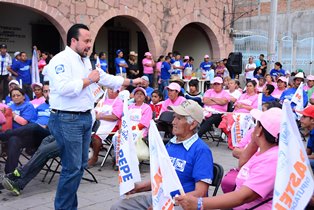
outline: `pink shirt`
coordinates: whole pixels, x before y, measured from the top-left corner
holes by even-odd
[[[123,111],[123,102],[120,98],[112,99],[107,98],[104,102],[103,105],[108,105],[112,106],[112,112],[110,113],[104,113],[107,115],[113,114],[114,115],[118,118],[121,119]]]
[[[160,61],[161,62],[157,62],[156,65],[156,69],[158,72],[158,76],[162,75],[161,74],[161,68],[162,62]]]
[[[246,148],[246,146],[250,143],[251,139],[251,136],[255,128],[256,127],[251,127],[253,128],[249,129],[241,140],[237,145],[236,147],[239,148]]]
[[[286,89],[280,90],[277,88],[276,88],[271,95],[274,97],[279,99],[281,95]]]
[[[244,93],[244,95],[243,93],[237,101],[236,101],[235,105],[240,103],[242,104],[251,106],[251,107],[256,109],[258,106],[258,94],[251,95],[251,96],[246,93]],[[250,111],[246,109],[242,108],[234,110],[235,113],[249,113]]]
[[[235,208],[233,209],[248,209],[272,197],[274,188],[276,173],[277,164],[278,156],[278,146],[275,146],[263,153],[256,152],[249,160],[240,170],[236,179],[236,187],[235,191],[239,190],[243,185],[249,188],[261,196],[262,197],[251,202]],[[257,210],[267,210],[272,208],[272,199],[268,202],[255,209]]]
[[[153,62],[153,60],[151,59],[144,58],[142,61],[144,74],[153,74],[153,67],[146,66],[143,64],[152,64]]]
[[[187,99],[181,96],[179,96],[174,102],[169,99],[168,97],[167,101],[166,99],[162,105],[162,107],[160,113],[160,114],[165,111],[168,111],[168,106],[177,106],[181,104],[182,102],[186,100]]]
[[[131,103],[128,107],[130,111],[130,115],[132,111],[132,110],[137,109],[141,109],[141,117],[138,123],[136,124],[140,124],[139,123],[145,126],[145,128],[143,128],[144,132],[143,135],[146,136],[147,136],[148,130],[150,123],[151,118],[152,120],[152,110],[150,106],[148,104],[144,103],[140,106],[136,106],[134,102],[132,105]],[[131,122],[132,120],[132,115],[131,117]],[[133,123],[132,126],[134,125]]]
[[[38,108],[37,107],[45,102],[45,99],[43,95],[42,97],[33,99],[33,100],[29,102],[32,104],[33,104],[34,108]]]
[[[224,98],[228,100],[229,103],[230,100],[230,96],[228,92],[224,90],[218,93],[212,89],[208,89],[204,94],[203,98],[222,98],[220,99]],[[221,112],[225,112],[227,111],[228,103],[227,103],[224,105],[216,105],[218,104],[212,105],[205,105],[203,106],[208,107],[216,110]]]

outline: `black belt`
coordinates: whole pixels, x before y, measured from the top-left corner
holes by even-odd
[[[82,112],[78,111],[65,111],[61,110],[51,109],[51,112],[54,113],[60,113],[75,114],[86,114],[90,113],[91,110],[83,111]]]

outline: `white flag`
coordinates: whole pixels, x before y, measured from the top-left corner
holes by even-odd
[[[303,100],[303,85],[304,87],[303,81],[299,86],[297,90],[293,96],[291,100],[291,102],[294,102],[296,104],[295,109],[295,110],[299,111],[303,111],[304,107]],[[301,114],[296,112],[296,113],[298,117],[299,120],[301,116]]]
[[[39,73],[38,64],[38,60],[37,53],[36,49],[33,50],[32,61],[32,69],[31,73],[32,77],[32,84],[35,83],[39,83],[40,81]]]
[[[253,125],[254,127],[254,123],[250,114],[242,113],[234,113],[233,116],[234,122],[231,128],[231,133],[232,145],[235,147],[237,147],[238,143],[240,142],[247,132]]]
[[[314,183],[311,169],[307,155],[297,127],[295,119],[289,101],[285,100],[283,106],[283,118],[281,123],[277,166],[273,200],[273,209],[283,210],[286,209],[296,209],[294,210],[304,209],[312,196],[314,188]]]
[[[150,146],[149,144],[150,154],[150,170],[152,190],[152,197],[153,209],[156,210],[165,209],[169,210],[174,208],[171,195],[171,192],[179,190],[181,194],[184,194],[183,188],[178,177],[174,167],[172,163],[159,133],[156,126],[155,122],[151,119],[149,130],[149,140]]]
[[[101,68],[100,63],[100,61],[99,56],[97,56],[95,65],[96,69],[99,68]]]
[[[130,118],[128,107],[128,98],[124,97],[123,111],[120,139],[117,146],[118,149],[117,154],[117,161],[119,169],[119,180],[120,196],[121,196],[135,188],[134,187],[134,183],[141,181],[140,173],[139,168],[139,162],[136,153],[136,148],[133,139],[131,127]]]

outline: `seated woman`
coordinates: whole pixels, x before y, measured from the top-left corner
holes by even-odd
[[[40,105],[44,103],[46,99],[45,98],[43,94],[43,88],[42,90],[43,86],[42,83],[33,83],[31,86],[33,91],[35,95],[34,99],[30,101],[31,105],[32,103],[35,109],[36,108]]]
[[[32,121],[35,121],[37,118],[36,110],[32,104],[28,102],[25,102],[25,91],[20,88],[16,87],[11,90],[10,95],[14,103],[9,107],[12,109],[13,115],[13,129],[20,127],[27,124]]]
[[[287,84],[287,78],[283,76],[282,76],[278,78],[277,83],[277,89],[276,87],[272,94],[272,96],[278,99],[279,99],[282,93],[286,90]]]
[[[10,91],[14,88],[20,87],[20,85],[18,81],[16,80],[11,80],[8,85],[9,92],[12,92]],[[10,94],[6,96],[5,99],[5,103],[7,106],[11,106],[9,105],[13,104],[12,97],[11,99]],[[26,94],[25,96],[25,102],[29,102],[30,100],[30,99]]]
[[[186,100],[183,96],[179,96],[181,90],[181,86],[177,83],[176,82],[172,82],[166,87],[168,91],[168,99],[165,100],[162,106],[160,114],[165,111],[168,111],[168,106],[177,106],[181,104],[182,102]]]
[[[138,129],[143,131],[143,137],[146,137],[148,133],[148,129],[150,124],[150,120],[152,119],[152,110],[148,104],[144,103],[145,99],[147,96],[145,89],[141,87],[136,87],[134,91],[134,97],[135,103],[132,104],[128,107],[130,111],[130,118],[132,129],[132,130],[136,130],[138,127]]]
[[[223,81],[221,77],[215,77],[213,81],[213,89],[210,89],[205,92],[203,100],[205,112],[204,117],[205,115],[205,118],[201,124],[200,128],[198,132],[199,137],[202,137],[211,127],[214,123],[218,128],[218,126],[222,119],[221,116],[222,116],[222,112],[226,112],[227,110],[227,106],[230,99],[229,94],[224,90],[223,89]]]
[[[93,155],[88,161],[88,166],[90,167],[94,165],[98,160],[98,156],[100,151],[102,147],[102,140],[105,140],[110,133],[115,130],[117,130],[117,124],[119,119],[121,119],[123,111],[123,104],[122,100],[118,97],[119,91],[113,91],[115,90],[109,88],[108,91],[108,97],[105,97],[100,100],[95,108],[96,115],[96,119],[100,121],[100,125],[95,135],[92,136],[91,146],[93,150]]]
[[[246,93],[243,93],[236,102],[234,106],[234,112],[237,113],[249,113],[251,109],[257,108],[258,104],[258,95],[256,92],[256,87],[257,83],[253,80],[252,80],[248,82],[246,86]]]
[[[201,93],[201,92],[198,91],[199,81],[196,79],[191,79],[188,84],[189,86],[189,92],[187,92],[185,93],[185,97],[186,99],[190,99],[196,101],[202,108],[204,104],[203,105],[202,99],[203,97]]]
[[[264,112],[255,109],[251,111],[252,116],[257,120],[257,124],[253,132],[251,141],[248,146],[242,160],[247,160],[242,163],[242,166],[236,179],[236,189],[231,192],[213,197],[201,198],[197,198],[191,195],[180,196],[176,197],[176,201],[185,209],[197,209],[199,205],[201,209],[252,209],[259,205],[259,209],[263,209],[267,210],[272,208],[272,199],[275,181],[278,156],[278,137],[280,130],[280,126],[282,115],[281,109],[277,108],[272,108]]]

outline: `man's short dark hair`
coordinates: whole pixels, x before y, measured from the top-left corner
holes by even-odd
[[[279,66],[281,70],[282,67],[282,64],[280,62],[276,62],[275,65]]]
[[[165,56],[165,60],[170,60],[171,59],[170,56]]]
[[[261,57],[264,57],[264,54],[260,54]]]
[[[271,84],[266,84],[266,90],[268,90],[268,94],[272,94],[274,90],[274,86]]]
[[[188,86],[193,86],[197,88],[198,88],[199,81],[196,79],[191,79],[188,84],[190,85]]]
[[[71,39],[74,38],[77,40],[78,40],[79,34],[79,29],[84,29],[89,31],[89,29],[86,25],[82,24],[75,24],[68,30],[67,37],[67,45],[70,46],[71,44]]]
[[[42,85],[48,85],[49,87],[49,81],[44,81],[44,84]]]

